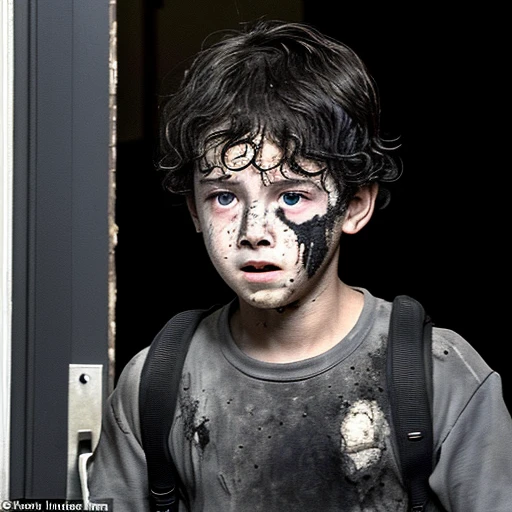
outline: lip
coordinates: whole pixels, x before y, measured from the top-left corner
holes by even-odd
[[[274,263],[267,261],[248,261],[241,266],[240,269],[244,275],[244,278],[248,281],[254,283],[267,283],[279,279],[284,272],[279,266]]]

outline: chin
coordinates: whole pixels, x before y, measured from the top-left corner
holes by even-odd
[[[294,298],[294,294],[287,290],[261,290],[241,297],[239,297],[251,306],[260,309],[276,309],[285,308],[297,302],[296,298]]]

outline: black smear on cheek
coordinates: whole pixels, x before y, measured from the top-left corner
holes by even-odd
[[[250,210],[251,208],[246,208],[243,213],[242,216],[241,223],[239,229],[239,236],[245,236],[247,232],[248,222],[249,222]]]
[[[321,216],[315,215],[311,220],[298,224],[294,223],[287,219],[282,209],[280,207],[276,213],[279,219],[293,230],[296,234],[299,246],[304,245],[303,261],[302,262],[310,279],[320,267],[326,257],[328,250],[328,234],[332,229],[339,214],[335,215],[332,211],[328,211],[325,215]]]

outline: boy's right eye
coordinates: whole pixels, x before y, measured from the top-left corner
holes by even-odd
[[[222,206],[226,206],[230,204],[234,201],[235,197],[234,193],[228,192],[221,192],[216,195],[217,202]]]

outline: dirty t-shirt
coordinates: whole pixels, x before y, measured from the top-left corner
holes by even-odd
[[[385,351],[380,336],[368,336],[372,323],[365,315],[383,316],[372,308],[367,308],[356,327],[342,342],[320,356],[292,363],[266,363],[248,357],[235,344],[227,327],[229,310],[225,308],[202,324],[193,340],[190,352],[185,364],[176,420],[172,430],[171,442],[173,454],[191,499],[192,511],[246,511],[318,510],[327,511],[351,510],[404,510],[404,495],[391,445],[385,377]]]
[[[175,419],[170,437],[171,452],[189,496],[192,512],[294,512],[298,510],[318,510],[324,512],[405,512],[406,502],[392,441],[385,377],[385,354],[391,304],[362,290],[365,297],[364,308],[356,325],[340,343],[322,355],[294,363],[278,364],[258,361],[245,355],[232,340],[228,325],[230,310],[236,303],[224,307],[205,319],[196,331],[185,363]],[[434,436],[437,464],[430,479],[431,486],[447,510],[458,512],[508,512],[512,503],[512,422],[502,399],[500,377],[488,367],[472,347],[453,331],[435,328],[433,339],[434,365]],[[89,470],[91,498],[114,498],[114,510],[126,512],[148,512],[146,464],[140,441],[138,388],[141,369],[147,353],[145,348],[127,365],[106,405],[101,438]],[[442,509],[432,504],[427,510],[437,511]]]

